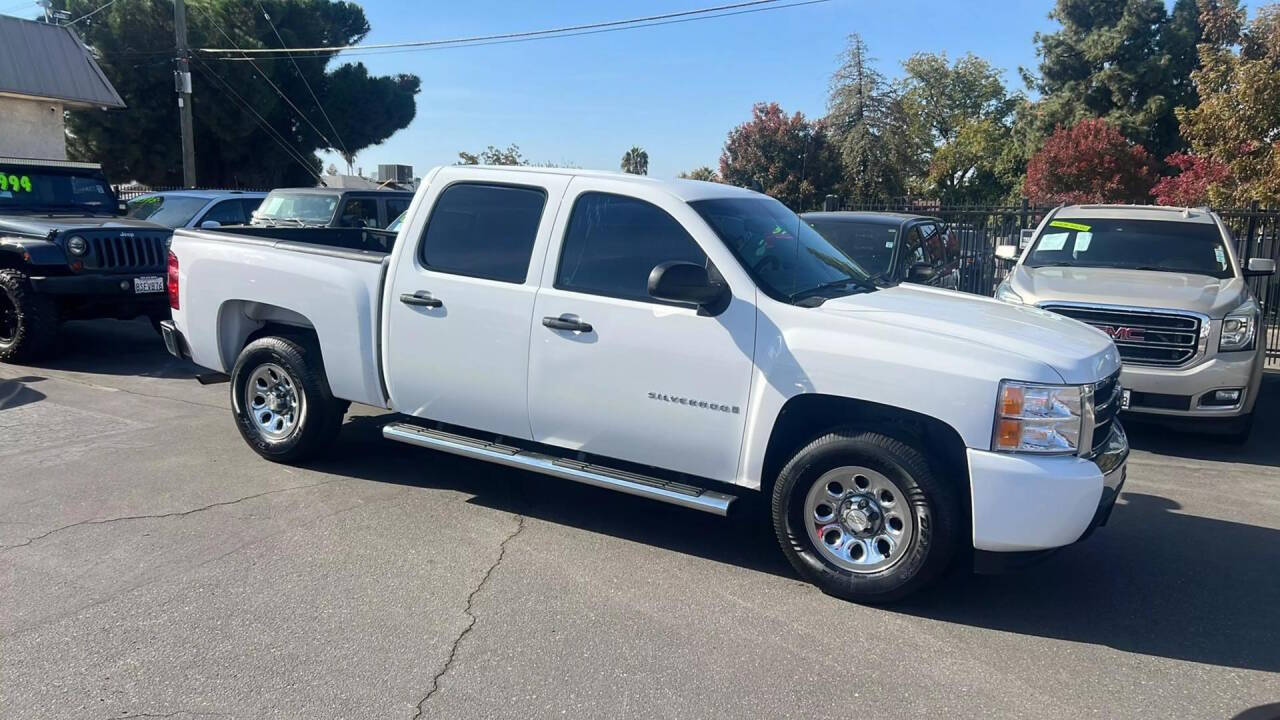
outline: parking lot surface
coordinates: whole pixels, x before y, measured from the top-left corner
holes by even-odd
[[[1224,718],[1280,698],[1280,376],[1267,377],[1253,440],[1243,449],[1201,438],[1135,426],[1128,484],[1107,528],[1026,571],[994,577],[961,576],[891,609],[859,606],[828,597],[796,579],[779,552],[757,503],[726,519],[383,441],[375,410],[354,411],[329,459],[299,469],[266,463],[241,442],[228,410],[227,385],[197,385],[194,367],[170,358],[145,323],[68,324],[61,359],[42,366],[0,367],[0,717],[464,718],[609,717],[631,718],[920,716],[1065,718],[1114,717]]]

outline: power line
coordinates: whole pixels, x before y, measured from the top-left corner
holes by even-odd
[[[98,13],[103,10],[109,8],[120,0],[108,0],[110,1],[89,12],[65,24],[65,26],[71,26]]]
[[[291,53],[285,53],[293,65],[294,69],[302,80],[305,86],[337,140],[345,159],[350,156],[338,132],[317,96],[312,87]],[[284,40],[262,2],[259,0],[257,4],[282,47],[286,46]]]
[[[349,50],[366,50],[400,48],[416,48],[499,40],[507,40],[613,27],[699,15],[740,8],[773,4],[781,0],[750,0],[750,1],[623,20],[610,21],[539,30],[439,40],[415,41],[411,42],[302,48],[284,48],[293,53],[333,53]],[[199,48],[198,52],[213,53],[249,52],[256,54],[276,53],[280,51],[267,48],[242,50],[225,48]]]

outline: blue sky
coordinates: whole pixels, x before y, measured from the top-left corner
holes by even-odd
[[[897,76],[903,59],[918,51],[944,51],[954,58],[971,51],[1003,69],[1009,87],[1022,88],[1017,66],[1036,67],[1032,34],[1055,29],[1047,16],[1054,0],[832,0],[822,4],[649,28],[523,43],[358,57],[376,74],[412,72],[423,79],[416,120],[385,143],[360,152],[356,163],[371,175],[379,163],[412,164],[419,175],[431,166],[456,162],[458,150],[478,151],[488,145],[518,144],[528,159],[615,170],[624,151],[635,143],[649,151],[651,176],[669,177],[701,165],[716,166],[727,131],[747,119],[755,101],[778,101],[785,110],[817,117],[824,113],[828,81],[850,32],[862,33],[887,76]],[[722,4],[730,0],[548,0],[541,2],[506,0],[364,0],[363,5],[372,30],[365,42],[382,43],[522,31],[643,16]],[[335,156],[324,156],[325,165],[342,162]],[[13,14],[34,16],[35,6]]]

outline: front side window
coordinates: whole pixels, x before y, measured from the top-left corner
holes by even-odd
[[[672,261],[687,262],[706,266],[707,258],[696,242],[678,221],[659,207],[639,199],[599,192],[589,192],[581,194],[574,204],[562,248],[555,284],[556,288],[592,294],[649,302],[661,302],[648,295],[648,277],[657,265]]]
[[[1215,224],[1152,220],[1072,218],[1051,221],[1037,239],[1025,263],[1027,267],[1064,266],[1127,269],[1199,274],[1221,279],[1233,277],[1234,273],[1225,245]]]
[[[240,225],[245,223],[246,217],[243,210],[243,206],[239,200],[230,200],[220,202],[212,207],[202,218],[201,222],[215,221],[223,225]]]
[[[867,222],[849,221],[811,217],[807,222],[833,245],[867,271],[875,275],[884,276],[889,273],[894,251],[898,242],[899,225]]]
[[[410,199],[402,199],[394,198],[386,200],[386,216],[389,220],[387,229],[391,229],[393,222],[401,217],[407,209],[410,203]]]
[[[797,304],[803,302],[820,304],[823,299],[861,291],[874,291],[876,287],[867,271],[775,199],[764,197],[740,197],[693,201],[689,203],[712,228],[750,275],[760,289],[774,299]]]
[[[132,199],[127,202],[127,217],[150,222],[173,228],[185,227],[208,202],[207,198],[177,195],[149,195]]]
[[[523,283],[527,275],[533,246],[546,202],[546,192],[536,188],[468,183],[451,185],[443,191],[432,210],[420,245],[420,260],[429,270],[514,283]]]
[[[371,198],[350,198],[344,203],[342,212],[340,216],[340,224],[345,227],[366,227],[375,228],[379,227],[378,210],[378,204],[376,200]]]

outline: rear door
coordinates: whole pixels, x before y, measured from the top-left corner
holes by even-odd
[[[469,171],[465,175],[442,169],[415,208],[402,235],[412,240],[396,253],[384,299],[384,371],[393,407],[400,412],[512,437],[531,438],[527,401],[530,325],[541,266],[557,205],[568,179],[564,176],[494,172],[489,180],[484,172]]]
[[[578,177],[564,200],[534,310],[530,359],[529,404],[535,440],[565,448],[726,481],[735,477],[743,433],[751,378],[755,326],[754,285],[744,281],[727,250],[687,204],[634,183]],[[668,260],[706,264],[714,277],[724,268],[735,296],[724,311],[713,317],[690,306],[655,300],[647,294],[647,279],[655,266]],[[544,326],[544,320],[572,319],[590,325],[590,330],[576,331]],[[719,263],[713,262],[704,247],[719,252]]]

